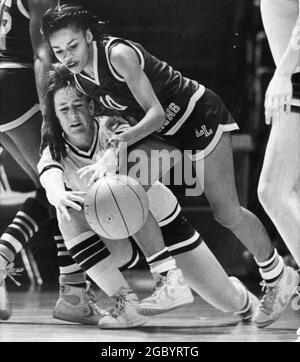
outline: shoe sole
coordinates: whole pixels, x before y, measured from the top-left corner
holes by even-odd
[[[281,313],[274,319],[261,322],[253,321],[259,329],[260,328],[264,328],[270,325],[279,319],[282,314],[287,307],[291,300],[294,294],[292,292],[290,296],[290,297],[285,304],[285,305],[281,311]],[[296,271],[295,277],[295,281],[294,279],[295,284],[292,290],[294,290],[299,284],[299,282],[300,278],[298,273]]]
[[[176,301],[173,303],[167,308],[162,309],[157,308],[157,309],[152,307],[154,306],[148,306],[138,305],[137,309],[140,314],[146,316],[152,316],[164,313],[178,308],[185,305],[190,304],[194,302],[194,298],[193,296],[184,299],[179,302],[180,301]]]
[[[97,325],[98,323],[98,321],[93,321],[87,320],[83,318],[74,318],[64,314],[56,312],[53,313],[53,318],[56,319],[69,322],[82,324],[87,325]],[[99,318],[100,320],[100,317]]]
[[[146,324],[149,320],[148,318],[144,318],[142,319],[141,319],[122,324],[114,323],[116,324],[102,324],[100,325],[98,324],[99,329],[123,329],[134,328],[139,327]]]

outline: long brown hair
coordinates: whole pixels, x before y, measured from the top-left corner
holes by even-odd
[[[60,147],[58,159],[65,156],[66,152],[65,144],[63,138],[63,131],[55,112],[54,101],[54,96],[57,91],[62,88],[66,88],[71,86],[76,87],[73,74],[66,68],[60,63],[56,63],[52,65],[52,69],[48,71],[47,76],[47,86],[46,91],[43,97],[44,115],[44,123],[43,127],[51,137],[55,137],[55,143],[59,145]]]

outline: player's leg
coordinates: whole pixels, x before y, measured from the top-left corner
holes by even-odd
[[[0,131],[0,142],[4,148],[8,151],[13,158],[29,177],[33,182],[35,186],[39,185],[38,175],[37,174],[36,170],[34,170],[24,157],[23,155],[12,140],[6,133],[1,133]]]
[[[236,279],[230,279],[204,242],[199,234],[191,225],[182,214],[181,209],[174,194],[168,189],[160,183],[156,183],[148,192],[150,207],[160,225],[166,245],[183,272],[183,276],[188,283],[198,294],[215,307],[225,312],[234,312],[238,314],[245,320],[249,320],[258,302],[256,298]],[[129,268],[135,265],[141,255],[134,241],[130,238],[130,244],[127,239],[121,240],[105,240],[105,244],[109,248],[117,267],[125,268]],[[140,308],[148,310],[153,308],[152,304],[157,304],[158,301],[147,298],[140,302]]]
[[[162,291],[168,286],[169,294],[170,298],[161,299],[157,306],[157,310],[150,313],[160,313],[192,302],[193,298],[192,294],[188,286],[184,284],[181,270],[176,266],[176,262],[169,252],[164,243],[160,228],[150,209],[148,218],[141,229],[133,236],[145,256],[157,285],[161,285],[161,288],[156,288],[156,296]],[[152,154],[153,150],[161,151],[174,150],[174,146],[168,144],[162,140],[152,137],[148,137],[128,149],[128,157],[122,159],[127,161],[126,166],[124,161],[120,168],[120,173],[124,173],[138,180],[147,192],[163,173],[163,167],[158,167],[152,168],[149,162],[153,161]]]
[[[36,112],[28,121],[17,127],[6,131],[6,134],[12,139],[16,146],[27,162],[31,167],[33,171],[37,172],[36,166],[39,160],[39,150],[41,137],[40,133],[41,133],[42,116],[40,112]],[[40,187],[40,183],[35,181],[35,185],[38,189]]]
[[[99,320],[99,314],[96,310],[95,303],[95,296],[90,287],[90,283],[87,279],[85,273],[78,264],[74,261],[66,247],[62,236],[58,227],[57,218],[50,220],[46,226],[47,228],[53,236],[57,247],[57,262],[59,270],[59,296],[54,308],[53,315],[54,318],[66,321],[84,324],[93,324],[97,325]]]
[[[285,117],[287,118],[273,124],[268,142],[258,188],[259,200],[277,228],[300,268],[300,165],[300,114],[295,113],[291,113]]]
[[[271,49],[275,64],[279,63],[287,47],[290,40],[291,34],[297,19],[299,12],[299,1],[297,0],[283,1],[285,0],[261,0],[260,8],[265,32],[266,32],[269,44]]]
[[[132,290],[118,268],[115,267],[112,256],[100,237],[91,230],[85,219],[83,212],[70,210],[71,217],[71,221],[61,220],[59,226],[65,241],[65,244],[72,257],[76,262],[96,284],[100,288],[110,297],[116,302],[115,307],[110,311],[108,320],[100,311],[99,316],[99,328],[128,328],[138,326],[147,322],[147,318],[144,317],[137,312],[138,297]]]
[[[11,314],[11,310],[7,296],[5,285],[5,279],[9,273],[13,262],[17,253],[26,245],[29,240],[40,228],[49,217],[48,210],[43,203],[38,200],[39,199],[28,198],[21,207],[12,221],[0,237],[0,319],[8,319]]]
[[[154,293],[149,298],[154,301],[148,309],[144,308],[142,313],[145,315],[152,315],[162,313],[189,303],[192,303],[194,299],[191,290],[185,282],[181,270],[176,266],[176,261],[172,256],[165,244],[157,221],[149,210],[150,219],[143,226],[133,237],[141,249],[145,256],[156,285]],[[160,235],[158,240],[158,231]]]
[[[266,288],[265,294],[257,311],[258,312],[254,319],[259,326],[262,327],[272,323],[279,317],[287,305],[292,295],[293,290],[298,283],[299,277],[297,273],[292,269],[285,266],[283,260],[272,245],[265,229],[262,224],[254,214],[240,205],[238,198],[235,184],[231,140],[231,135],[227,132],[222,135],[216,147],[204,160],[204,192],[212,208],[214,217],[219,223],[233,232],[237,237],[254,256],[257,263]],[[271,304],[269,295],[276,292],[280,297],[274,298]],[[279,302],[281,297],[285,303]]]
[[[28,164],[37,174],[36,166],[39,159],[39,149],[41,137],[40,133],[42,121],[42,117],[39,108],[33,69],[24,69],[0,69],[0,132],[4,133],[10,137],[16,147],[10,149],[14,158],[14,149],[17,148],[19,152],[16,152],[16,160],[23,161],[19,156],[20,152],[22,156],[26,161],[23,167],[28,169]],[[37,187],[41,187],[36,175],[33,180]],[[29,172],[30,176],[33,173]]]

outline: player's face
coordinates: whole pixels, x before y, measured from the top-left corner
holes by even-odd
[[[93,119],[91,115],[91,109],[89,105],[87,97],[76,90],[76,88],[72,86],[68,87],[62,88],[55,92],[54,97],[54,106],[56,115],[67,138],[71,140],[75,138],[84,140],[86,137],[81,136],[89,136],[93,135],[94,129],[94,124]]]
[[[72,26],[67,27],[57,31],[52,34],[49,39],[50,43],[55,55],[59,62],[60,62],[73,73],[79,73],[87,66],[93,55],[92,50],[92,37],[87,35],[89,31],[85,32]]]

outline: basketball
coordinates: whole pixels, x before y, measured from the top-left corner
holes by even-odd
[[[88,192],[85,199],[84,208],[86,219],[93,230],[99,235],[109,239],[122,239],[133,235],[140,230],[147,218],[149,207],[147,194],[141,185],[137,181],[130,177],[123,175],[109,175],[101,178],[94,183]]]

